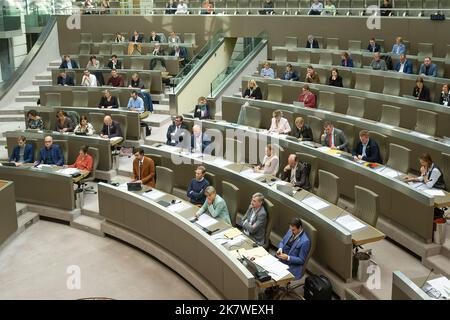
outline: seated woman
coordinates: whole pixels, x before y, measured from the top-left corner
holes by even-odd
[[[80,146],[79,154],[74,164],[66,166],[70,168],[75,168],[81,171],[86,171],[90,173],[92,171],[93,167],[93,157],[87,153],[88,151],[88,146],[84,145]]]
[[[265,62],[263,66],[263,67],[260,72],[260,76],[266,78],[275,78],[275,74],[273,69],[270,67],[270,63],[269,62]]]
[[[110,12],[110,1],[108,0],[102,0],[101,3],[101,9],[100,14],[109,14]]]
[[[33,146],[30,144],[26,144],[26,137],[22,136],[21,135],[18,139],[18,144],[14,147],[13,151],[10,156],[9,161],[14,162],[15,162],[16,166],[20,166],[24,163],[33,163],[34,161],[34,153]]]
[[[416,80],[416,85],[413,90],[413,95],[415,99],[423,101],[430,101],[430,95],[429,90],[424,84],[423,78],[422,77],[418,77]]]
[[[342,55],[341,66],[348,67],[354,67],[353,61],[350,55],[346,52],[345,51]]]
[[[82,115],[80,119],[80,123],[75,127],[74,132],[77,133],[83,133],[89,136],[94,134],[95,131],[91,123],[88,122],[88,119],[86,115]]]
[[[299,102],[303,102],[305,107],[312,108],[316,108],[316,98],[315,94],[311,92],[309,87],[308,85],[304,85],[302,89],[302,93],[299,96],[298,100]]]
[[[271,121],[271,125],[269,129],[269,132],[273,132],[281,134],[288,134],[291,132],[291,128],[286,118],[282,117],[283,115],[281,110],[277,110],[273,112],[273,117]]]
[[[294,70],[293,71],[293,67],[291,64],[287,64],[286,67],[286,69],[281,79],[283,80],[294,81],[299,81],[299,77],[298,73]]]
[[[325,3],[324,10],[322,14],[323,15],[336,15],[336,8],[334,4],[333,4],[331,0],[326,0]]]
[[[449,93],[450,85],[448,84],[443,84],[441,94],[439,100],[439,104],[448,107],[450,107],[450,91]]]
[[[410,182],[422,182],[425,184],[426,188],[430,188],[441,189],[445,190],[446,188],[442,172],[435,164],[429,154],[425,153],[419,158],[420,166],[420,177],[405,176],[405,181]]]
[[[109,90],[104,90],[104,94],[99,103],[98,108],[104,109],[105,108],[109,109],[114,108],[118,108],[118,101],[117,97],[111,95]]]
[[[149,112],[153,112],[153,105],[151,96],[149,92],[145,91],[145,87],[143,82],[140,78],[138,73],[134,73],[131,78],[129,85],[130,88],[139,88],[138,96],[142,98],[146,107],[146,108]],[[150,91],[150,88],[148,88],[148,91]]]
[[[58,111],[56,116],[57,118],[55,129],[55,131],[64,132],[72,132],[74,129],[73,123],[71,119],[67,116],[66,115],[64,111],[60,110],[61,111]]]
[[[245,98],[255,99],[258,100],[262,100],[262,94],[261,90],[257,85],[255,80],[253,79],[252,79],[248,81],[247,89],[244,91],[243,96]]]
[[[99,69],[100,69],[100,63],[96,56],[95,55],[91,55],[93,56],[90,56],[89,61],[87,64],[86,69],[90,70],[95,76],[97,79],[97,83],[102,86],[104,85],[104,81],[103,74]]]
[[[93,14],[93,12],[95,8],[94,1],[92,0],[85,0],[84,4],[85,10],[85,14]]]
[[[311,127],[309,125],[305,124],[304,119],[301,117],[297,117],[295,120],[295,125],[293,133],[293,136],[297,138],[300,141],[313,141],[313,135]]]
[[[206,119],[211,119],[210,110],[209,106],[208,106],[206,98],[202,96],[198,99],[198,103],[195,107],[194,114],[194,118],[197,118],[201,120]]]
[[[114,40],[115,43],[122,43],[126,41],[125,37],[119,32],[117,32]]]
[[[276,175],[278,171],[279,165],[279,159],[277,155],[275,153],[271,144],[268,144],[265,149],[265,155],[264,157],[261,165],[255,167],[254,170],[256,172],[260,172],[266,174]]]
[[[337,69],[336,68],[332,68],[330,76],[328,80],[328,85],[333,86],[339,87],[343,87],[342,77],[339,74]]]
[[[42,120],[40,116],[38,116],[37,112],[34,110],[29,110],[27,114],[27,129],[33,129],[42,130],[44,129],[44,125]]]

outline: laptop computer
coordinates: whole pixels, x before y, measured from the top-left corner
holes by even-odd
[[[294,187],[290,185],[287,185],[277,184],[277,190],[278,190],[290,196],[293,196],[295,192],[296,191]]]
[[[142,186],[141,183],[131,182],[129,183],[127,183],[127,187],[128,191],[138,191],[142,190]]]
[[[14,162],[2,162],[1,164],[4,166],[10,166],[15,167],[16,166]]]
[[[157,200],[157,203],[165,207],[167,207],[171,205],[171,203],[163,200],[159,200],[158,202]]]
[[[343,158],[348,159],[346,160],[354,161],[354,159],[352,155],[348,154],[340,154],[340,157]]]

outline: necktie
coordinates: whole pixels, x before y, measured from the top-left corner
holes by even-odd
[[[328,136],[329,144],[328,142],[330,149],[332,146],[332,135],[330,134],[328,134]]]
[[[141,171],[142,165],[141,161],[138,161],[138,170],[139,168],[138,172],[139,170],[138,176],[138,180],[141,180]]]
[[[108,137],[110,137],[110,126],[108,124]]]

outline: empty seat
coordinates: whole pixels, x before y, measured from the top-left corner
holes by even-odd
[[[333,50],[339,50],[339,38],[327,38],[327,45],[326,49]]]
[[[109,43],[103,43],[99,44],[99,55],[108,55],[108,57],[111,53],[111,44]]]
[[[339,0],[339,2],[338,6],[336,2],[335,2],[337,10],[337,14],[342,15],[346,15],[350,13],[349,8],[351,7],[350,2],[350,0]]]
[[[373,141],[377,142],[379,148],[382,161],[383,164],[387,162],[389,156],[388,153],[388,138],[386,135],[378,133],[373,131],[369,131],[370,137]]]
[[[103,33],[102,36],[102,42],[106,43],[110,43],[114,41],[115,35],[113,34],[107,33]]]
[[[323,131],[322,121],[323,120],[319,118],[314,116],[308,116],[308,123],[310,126],[312,130],[313,134],[313,140],[316,142],[320,142],[320,137]]]
[[[385,41],[384,39],[380,39],[376,38],[375,40],[378,45],[379,43],[381,50],[381,52],[386,52],[385,49]]]
[[[376,227],[378,217],[379,205],[379,196],[375,193],[367,189],[357,185],[355,187],[355,200],[354,215],[371,226]]]
[[[449,191],[450,191],[450,154],[444,153],[442,153],[442,160],[441,169],[444,179],[444,181],[446,185],[446,190]]]
[[[173,190],[174,182],[174,174],[173,170],[170,169],[165,167],[160,166],[156,166],[155,170],[156,176],[156,181],[155,188],[166,193],[171,194],[172,194]]]
[[[285,49],[277,49],[273,51],[275,61],[287,61],[287,50]]]
[[[342,121],[337,121],[336,123],[336,127],[343,131],[347,139],[348,143],[347,149],[352,150],[354,145],[355,136],[355,132],[354,125],[350,123]]]
[[[72,105],[75,107],[88,107],[88,92],[86,91],[73,91],[73,100]]]
[[[408,0],[395,0],[394,2],[394,6],[393,6],[397,11],[393,13],[396,14],[398,16],[404,16],[407,14],[407,10],[408,4],[407,5]],[[401,9],[403,10],[400,10]]]
[[[333,204],[337,204],[339,198],[339,194],[338,183],[339,177],[329,172],[319,169],[318,173],[319,177],[319,186],[317,191],[317,195],[321,198]]]
[[[311,60],[311,52],[309,51],[299,51],[297,55],[297,62],[301,63],[305,63],[309,64]]]
[[[362,73],[358,72],[356,72],[355,75],[355,87],[354,89],[366,91],[371,91],[371,78],[369,74]]]
[[[359,52],[361,50],[361,46],[362,42],[361,40],[349,40],[348,43],[348,49],[351,53],[351,51],[355,51]]]
[[[91,43],[80,43],[79,46],[79,54],[90,54],[91,52]]]
[[[399,78],[394,78],[389,76],[385,76],[387,77],[384,77],[384,81],[383,94],[398,96],[400,95],[400,85],[401,79]]]
[[[113,43],[111,46],[111,54],[114,55],[124,55],[125,49],[126,51],[126,46],[124,44],[118,43]]]
[[[230,215],[231,224],[234,226],[236,225],[236,218],[239,207],[239,189],[235,185],[230,183],[226,181],[222,181],[222,198],[224,199],[227,206],[228,211]]]
[[[298,46],[298,41],[297,37],[292,37],[286,36],[285,39],[285,47],[288,48],[297,48]]]
[[[299,13],[303,15],[308,13],[311,6],[310,0],[299,0],[299,6],[300,8]]]
[[[422,14],[422,0],[408,0],[408,15],[411,16],[421,16]]]
[[[80,42],[83,43],[92,43],[93,41],[92,37],[92,33],[80,33]]]
[[[61,94],[59,93],[46,93],[46,102],[45,106],[61,106]]]
[[[433,44],[431,43],[417,43],[417,47],[418,51],[417,55],[418,57],[418,61],[422,61],[424,57],[432,57],[433,55]]]
[[[324,65],[332,65],[332,53],[328,52],[321,52],[319,55],[319,64]]]
[[[205,178],[209,183],[212,186],[216,187],[216,178],[215,174],[214,174],[210,172],[205,172]]]
[[[144,70],[144,59],[135,58],[131,58],[130,61],[130,69],[135,70]]]
[[[347,115],[353,116],[355,117],[364,118],[365,110],[365,103],[366,99],[362,97],[352,96],[348,96],[348,102]]]
[[[287,0],[286,3],[287,9],[288,7],[289,14],[294,15],[298,13],[299,5],[299,0]]]
[[[416,125],[414,130],[420,132],[433,136],[437,135],[436,134],[437,126],[437,118],[438,114],[434,112],[420,109],[418,109],[417,112],[417,118]]]
[[[362,66],[362,55],[359,53],[353,52],[351,55],[351,56],[353,60],[353,64],[355,68],[361,68]]]
[[[386,124],[398,127],[400,124],[400,122],[401,108],[399,107],[383,104],[382,106],[382,110],[380,120],[380,122]]]
[[[261,110],[259,107],[249,106],[243,106],[240,111],[238,120],[238,124],[255,128],[260,128],[261,124]]]
[[[196,34],[194,33],[184,33],[184,43],[186,43],[195,45],[196,43]]]
[[[320,91],[319,94],[319,101],[318,108],[320,109],[327,110],[331,112],[334,112],[335,110],[335,98],[336,94],[332,92],[322,91]]]
[[[148,153],[146,153],[145,156],[150,158],[154,161],[154,165],[157,166],[162,166],[162,156],[160,155]]]
[[[310,173],[309,178],[311,189],[311,190],[316,187],[317,183],[318,166],[318,162],[317,157],[314,156],[309,154],[303,153],[296,153],[298,162],[299,161],[308,163],[311,165],[311,169]]]
[[[98,113],[92,112],[88,114],[89,121],[92,125],[96,133],[101,132],[101,131],[103,127],[103,120],[105,115],[102,113]]]
[[[389,158],[387,162],[387,166],[404,173],[406,173],[409,171],[410,157],[411,150],[405,147],[396,144],[390,143],[389,148]]]
[[[364,10],[364,0],[351,0],[351,9],[350,11],[352,15],[359,16],[363,14]]]
[[[268,95],[267,100],[270,101],[278,102],[282,102],[283,98],[283,92],[282,94],[283,88],[281,85],[268,84]]]

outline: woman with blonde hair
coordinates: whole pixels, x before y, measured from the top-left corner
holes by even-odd
[[[247,89],[245,91],[243,95],[244,98],[254,99],[258,100],[262,100],[262,94],[261,90],[257,85],[256,81],[253,79],[252,79],[248,81]]]

